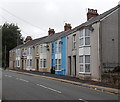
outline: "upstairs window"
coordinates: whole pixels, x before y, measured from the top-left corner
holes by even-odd
[[[54,44],[52,42],[52,53],[54,53]]]
[[[80,42],[80,46],[90,45],[90,30],[86,29],[84,29],[80,31],[80,37],[79,35]]]
[[[76,49],[76,35],[73,35],[73,49]]]
[[[80,40],[80,45],[81,47],[84,43],[84,30],[80,30],[80,38],[79,36]]]
[[[40,53],[39,52],[39,47],[37,45],[36,50],[36,54]]]
[[[45,44],[41,44],[40,47],[40,53],[46,53],[47,49],[47,45]]]
[[[86,29],[85,30],[85,45],[90,45],[90,30]]]
[[[56,41],[56,53],[61,53],[62,45],[62,44],[61,40],[57,40],[59,41]]]

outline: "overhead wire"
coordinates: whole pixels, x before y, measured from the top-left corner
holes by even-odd
[[[14,17],[22,21],[23,22],[28,24],[39,29],[43,31],[46,31],[41,28],[25,20],[15,15],[9,11],[4,8],[0,7],[1,9],[9,14]]]

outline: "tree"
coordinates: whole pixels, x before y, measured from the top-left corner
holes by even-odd
[[[21,34],[21,31],[18,26],[12,23],[11,24],[7,23],[4,23],[2,27],[2,67],[8,67],[9,65],[9,51],[18,45],[22,44],[23,42],[23,38]]]

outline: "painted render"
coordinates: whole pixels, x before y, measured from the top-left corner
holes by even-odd
[[[52,34],[42,39],[33,40],[26,43],[19,47],[19,46],[13,49],[9,52],[10,56],[9,61],[10,59],[9,67],[12,68],[18,68],[26,70],[35,70],[43,72],[50,72],[51,68],[55,68],[55,74],[58,74],[72,76],[82,79],[101,80],[101,76],[106,67],[111,68],[113,68],[120,64],[120,44],[119,24],[120,20],[118,20],[119,16],[119,6],[116,6],[116,7],[98,16],[93,18],[82,24],[70,30]],[[80,36],[82,30],[84,36],[86,31],[88,31],[90,35],[87,37],[90,37],[90,45],[80,45],[80,41],[81,37]],[[89,70],[89,66],[88,66],[86,67],[85,57],[90,57],[90,62],[86,64],[89,64],[90,64],[90,70],[88,72],[86,71],[87,67],[88,67]],[[46,66],[45,68],[41,68],[40,59],[43,59],[41,58],[46,59]],[[46,49],[45,53],[40,53],[41,48],[40,47],[41,45],[45,47]],[[81,66],[80,68],[81,63],[80,60],[81,56],[85,56],[81,59],[83,59],[83,68],[81,72]],[[30,67],[28,64],[28,60],[29,60],[32,59],[32,64]],[[62,44],[59,52],[57,47],[58,47],[58,43]],[[29,54],[28,52],[31,47],[33,53]],[[18,67],[17,64],[17,60],[20,60],[20,64]],[[18,56],[16,52],[17,51],[20,50],[20,54]],[[86,38],[83,36],[84,40]]]

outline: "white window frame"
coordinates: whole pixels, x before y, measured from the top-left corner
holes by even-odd
[[[61,65],[62,67],[62,60],[60,59],[55,59],[55,67],[56,65],[55,70],[57,71],[61,71],[62,70]],[[60,62],[60,63],[59,64],[59,62]]]
[[[90,61],[90,55],[81,55],[79,57],[79,65],[82,66],[83,66],[83,71],[81,71],[81,68],[79,73],[83,73],[90,74],[91,73],[91,69],[90,62],[88,62],[85,61],[85,58],[88,56],[89,56],[89,61]],[[88,72],[86,72],[86,65],[89,65],[90,69],[90,71]],[[80,62],[80,57],[83,57],[83,62]]]
[[[40,44],[40,53],[46,53],[47,51],[47,47],[46,49],[47,45],[48,44]]]
[[[73,49],[76,49],[76,34],[74,34],[73,37]]]
[[[40,68],[47,68],[47,59],[40,59]]]
[[[62,45],[61,40],[59,40],[55,42],[56,46],[56,53],[61,53],[62,47]]]
[[[33,64],[33,60],[31,59],[27,59],[27,66],[28,68],[32,68]]]
[[[90,30],[87,29],[83,29],[79,31],[79,47],[86,46],[90,46]],[[86,38],[89,38],[89,44],[86,44]],[[83,41],[82,45],[80,41],[81,40]],[[89,35],[85,35],[88,33],[89,33]]]
[[[20,60],[16,60],[16,67],[20,67]]]

